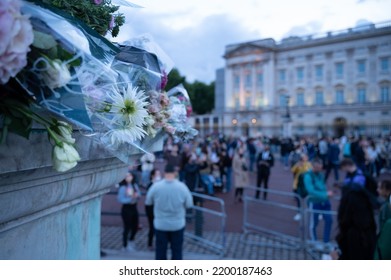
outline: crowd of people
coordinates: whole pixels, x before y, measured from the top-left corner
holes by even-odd
[[[140,188],[147,190],[146,211],[150,226],[148,245],[152,249],[153,232],[159,239],[159,246],[156,250],[156,258],[164,260],[168,240],[174,241],[173,256],[181,259],[181,251],[177,248],[183,240],[183,231],[186,208],[192,205],[188,200],[189,192],[201,192],[214,197],[216,190],[226,194],[233,190],[236,203],[241,203],[244,189],[250,185],[254,177],[258,190],[254,194],[255,199],[267,199],[270,175],[276,158],[280,159],[286,171],[292,171],[292,188],[296,195],[298,209],[300,209],[302,198],[307,197],[308,206],[312,215],[310,219],[310,238],[317,241],[317,226],[321,217],[324,221],[323,244],[329,245],[333,219],[328,213],[331,209],[330,199],[336,192],[326,188],[331,172],[334,176],[334,186],[340,188],[342,195],[337,218],[339,232],[336,239],[339,249],[331,252],[333,257],[343,259],[360,258],[368,259],[375,251],[378,258],[389,257],[390,250],[379,249],[381,237],[389,243],[390,235],[381,232],[385,229],[389,232],[391,215],[390,180],[386,175],[391,168],[391,137],[368,138],[354,137],[326,138],[317,139],[310,137],[295,139],[285,138],[281,139],[264,137],[251,138],[237,137],[228,137],[221,134],[203,138],[199,138],[190,143],[179,143],[168,137],[162,154],[147,154],[142,157],[138,169],[141,175],[138,185],[134,184],[132,175],[128,174],[118,191],[118,200],[123,204],[122,215],[124,222],[123,246],[125,250],[129,250],[137,228],[138,218],[137,207],[134,207],[140,194]],[[377,230],[374,212],[380,208],[377,192],[386,201],[381,211],[381,221]],[[166,185],[175,186],[183,191],[183,185],[189,191],[180,198],[176,197],[174,192],[165,192]],[[162,161],[169,168],[168,177],[163,180],[160,171],[156,169],[156,161]],[[156,198],[157,188],[166,202],[170,200],[171,210],[158,204],[161,198]],[[170,216],[182,222],[174,226],[175,222],[165,219]],[[297,221],[302,219],[300,211],[293,218]],[[375,178],[379,179],[380,184],[378,190]],[[171,178],[175,172],[178,178]],[[178,236],[172,232],[182,232]],[[345,174],[345,179],[339,180]]]

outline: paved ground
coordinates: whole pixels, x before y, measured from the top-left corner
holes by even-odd
[[[243,217],[244,207],[243,203],[235,201],[233,191],[225,194],[217,192],[216,196],[224,200],[227,215],[226,224],[226,229],[227,251],[224,258],[233,259],[304,259],[310,257],[301,251],[277,248],[286,243],[285,239],[277,239],[275,235],[260,234],[247,236],[245,238],[248,243],[265,244],[260,246],[255,246],[243,243]],[[290,208],[296,206],[294,198],[270,194],[267,201],[253,202],[249,203],[247,209],[248,217],[248,221],[257,226],[293,237],[299,237],[300,224],[292,219],[296,211]],[[102,249],[118,250],[121,246],[121,240],[122,222],[119,215],[120,210],[120,206],[116,201],[115,195],[108,194],[104,198],[102,206],[102,213],[107,213],[102,218]],[[291,192],[292,180],[292,176],[290,172],[284,169],[278,161],[273,169],[269,184],[269,189],[281,191]],[[219,236],[221,220],[216,217],[205,214],[203,227],[204,231],[204,236],[213,241],[214,236]],[[138,207],[141,215],[140,224],[142,228],[137,236],[137,245],[140,253],[147,251],[146,244],[147,221],[144,216],[144,204],[141,200]],[[211,252],[188,239],[184,249],[186,253],[191,254],[190,258],[201,254],[208,258],[216,257]],[[209,202],[205,202],[204,206],[210,209],[218,209],[218,204]],[[188,224],[188,230],[193,230],[194,225]],[[253,185],[255,183],[255,173],[251,177]],[[319,225],[319,233],[321,237],[322,224]],[[333,184],[333,179],[329,178],[329,186]],[[333,209],[337,209],[337,204],[335,201]],[[253,198],[253,190],[248,194]],[[139,258],[145,258],[146,256],[140,254]],[[125,256],[120,255],[120,257],[132,257],[126,254]],[[153,254],[146,255],[153,258]],[[113,213],[113,215],[108,215],[108,213]],[[272,245],[272,247],[264,245]]]
[[[239,233],[231,233],[226,234],[228,247],[225,254],[221,255],[196,242],[190,238],[186,238],[184,244],[184,259],[236,259],[247,259],[251,260],[270,259],[284,260],[285,259],[311,259],[311,255],[305,255],[303,251],[295,248],[289,249],[280,247],[290,245],[276,238],[257,235],[249,235],[245,236]],[[148,250],[146,242],[147,236],[147,230],[143,229],[139,232],[136,238],[136,252],[121,252],[121,241],[122,227],[103,227],[101,235],[102,249],[107,255],[101,259],[133,259],[137,260],[144,259],[154,259],[154,253]],[[217,239],[216,232],[209,232],[205,234],[209,240]],[[267,246],[263,245],[256,246],[251,243],[267,244]]]

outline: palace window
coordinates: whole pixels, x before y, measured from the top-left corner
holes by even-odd
[[[300,67],[296,69],[297,73],[297,80],[298,82],[302,82],[304,79],[304,67]]]
[[[389,70],[389,57],[382,57],[384,58],[380,58],[380,70],[383,72],[388,72]]]
[[[344,98],[344,93],[343,89],[337,89],[336,92],[336,104],[341,105],[342,103],[343,105],[345,101]]]
[[[382,85],[380,89],[380,93],[381,97],[380,95],[381,99],[380,97],[381,102],[385,103],[390,101],[389,90],[390,89],[388,85]]]
[[[344,73],[344,64],[341,62],[337,63],[335,65],[335,74],[336,78],[342,78]]]
[[[366,88],[363,86],[362,86],[357,89],[357,99],[358,103],[362,104],[366,103]]]
[[[257,74],[257,87],[259,90],[263,88],[263,74],[264,73],[260,72],[258,73]]]
[[[297,100],[296,105],[299,106],[305,106],[304,93],[303,91],[299,91],[297,94]]]
[[[363,60],[358,60],[357,63],[357,73],[362,75],[365,74],[366,70],[366,62],[363,58]]]
[[[323,65],[316,65],[315,68],[315,75],[317,81],[318,79],[318,81],[323,79]]]
[[[317,106],[321,106],[324,105],[324,95],[322,90],[316,90],[315,95],[315,103]]]
[[[285,69],[281,69],[280,71],[279,69],[279,76],[278,74],[279,78],[280,83],[281,82],[285,82],[286,80],[286,71]]]

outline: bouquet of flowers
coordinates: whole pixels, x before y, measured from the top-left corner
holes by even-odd
[[[180,89],[168,94],[163,91],[167,80],[167,73],[172,69],[172,62],[168,57],[149,36],[143,36],[119,45],[114,45],[101,36],[104,31],[94,30],[82,22],[71,15],[36,1],[40,5],[24,2],[23,8],[19,0],[6,0],[0,3],[0,21],[5,23],[6,32],[0,32],[0,102],[0,125],[3,129],[0,137],[4,140],[8,131],[28,137],[33,120],[47,129],[53,148],[53,163],[57,171],[66,171],[75,166],[80,158],[77,152],[75,140],[72,136],[72,124],[92,137],[121,160],[130,163],[138,154],[156,150],[156,143],[160,143],[165,132],[187,139],[196,133],[191,127],[186,125],[191,106],[187,93]],[[43,0],[60,8],[73,1]],[[110,1],[90,1],[88,5],[110,5]]]
[[[186,90],[182,85],[178,85],[172,89],[167,93],[170,99],[170,109],[171,115],[168,121],[169,125],[176,129],[172,133],[175,139],[187,141],[195,137],[198,133],[188,122],[188,118],[192,112],[192,108],[189,96]]]

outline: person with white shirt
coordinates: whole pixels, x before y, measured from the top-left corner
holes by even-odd
[[[184,235],[186,209],[193,207],[193,198],[187,186],[183,183],[176,179],[176,171],[174,166],[170,164],[166,164],[165,170],[164,179],[153,184],[149,190],[146,198],[145,205],[154,205],[154,224],[156,240],[156,260],[166,260],[168,243],[171,243],[172,259],[175,260],[181,260],[183,257],[182,251]]]

